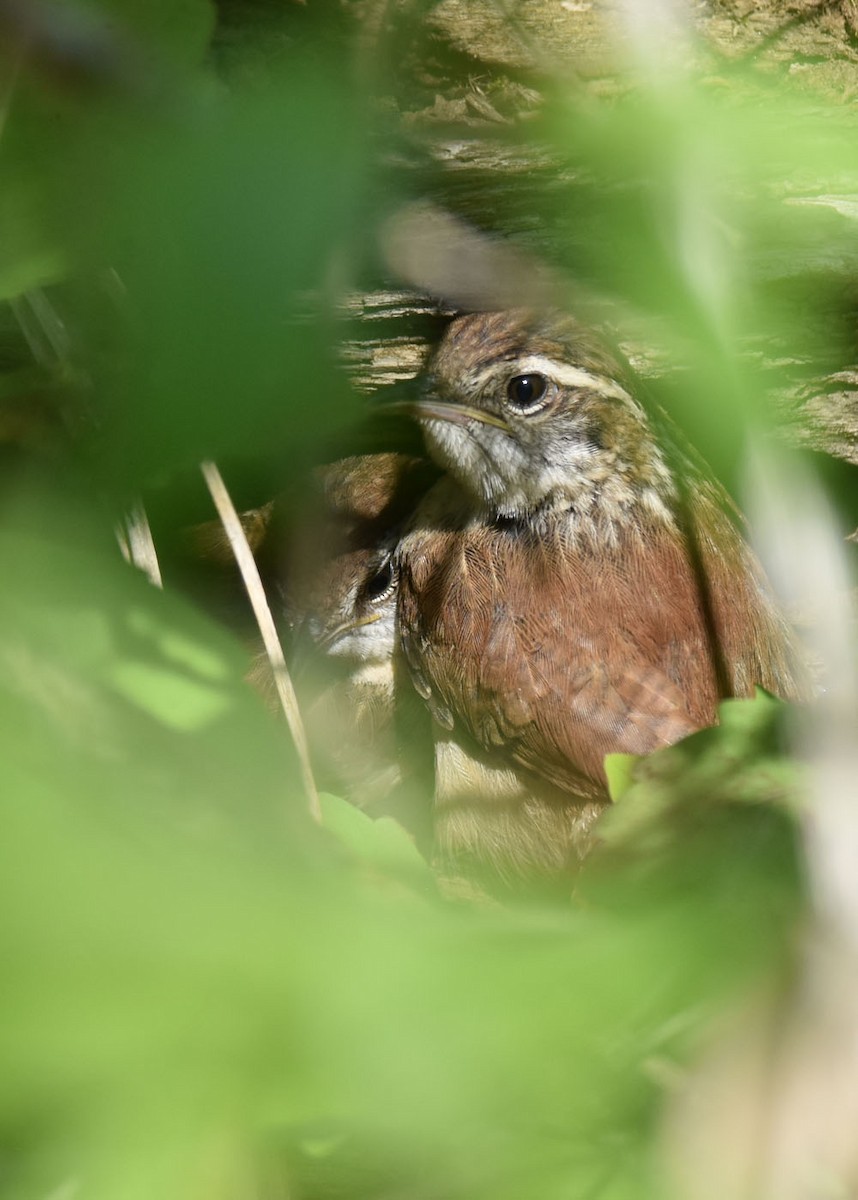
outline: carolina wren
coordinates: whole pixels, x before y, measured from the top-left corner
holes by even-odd
[[[521,870],[551,867],[580,840],[607,795],[603,759],[610,752],[647,753],[716,721],[716,705],[723,695],[747,696],[756,683],[787,699],[800,695],[803,684],[790,632],[771,601],[759,564],[723,507],[720,486],[700,476],[668,446],[636,394],[628,371],[594,337],[565,316],[512,311],[465,316],[451,323],[425,374],[422,396],[409,407],[421,424],[430,456],[449,474],[423,501],[398,549],[400,637],[418,688],[436,718],[437,741],[481,771],[488,795],[466,801],[468,833],[451,836],[484,845],[487,860],[499,861],[496,820],[483,837],[478,826],[492,810],[493,771],[516,777],[499,792],[534,797],[530,822],[519,811],[517,836],[526,842],[503,852]],[[462,794],[455,769],[438,778],[439,796]]]
[[[287,619],[293,630],[293,666],[311,748],[323,782],[375,816],[390,812],[424,840],[430,813],[421,813],[412,759],[403,741],[419,739],[422,714],[406,678],[403,689],[396,628],[396,580],[392,558],[399,530],[436,474],[425,461],[398,454],[385,453],[348,458],[316,471],[309,503],[288,546],[284,602]],[[425,751],[429,762],[429,739],[427,730]]]

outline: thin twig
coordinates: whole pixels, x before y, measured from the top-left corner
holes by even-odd
[[[201,470],[231,546],[260,631],[273,674],[278,696],[291,733],[298,756],[310,813],[317,821],[321,819],[319,800],[310,762],[305,732],[294,689],[257,567],[238,514],[233,504],[218,468],[214,462],[206,461],[201,464]]]

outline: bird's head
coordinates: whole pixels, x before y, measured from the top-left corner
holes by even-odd
[[[380,547],[349,551],[332,559],[318,580],[318,591],[302,624],[302,631],[324,655],[362,665],[387,663],[393,658],[396,642],[396,577],[391,548]]]
[[[428,364],[418,398],[409,408],[422,425],[429,454],[490,514],[517,518],[551,506],[624,504],[670,488],[669,474],[657,449],[645,412],[630,392],[626,369],[588,332],[564,315],[510,311],[469,315],[453,321]]]
[[[286,621],[291,632],[293,666],[323,671],[326,663],[337,673],[373,664],[390,663],[395,650],[396,576],[393,554],[402,526],[438,472],[424,461],[398,454],[382,453],[350,457],[318,469],[307,482],[305,501],[292,521],[291,537],[284,538],[288,553],[279,584]]]

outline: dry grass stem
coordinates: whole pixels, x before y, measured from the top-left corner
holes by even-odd
[[[276,686],[277,694],[297,751],[310,813],[317,821],[321,819],[319,800],[311,766],[305,733],[294,688],[285,661],[282,649],[255,560],[239,517],[216,463],[208,461],[201,464],[201,470],[231,546],[261,634]]]

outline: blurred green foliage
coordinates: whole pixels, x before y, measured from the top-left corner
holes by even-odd
[[[180,481],[204,455],[259,462],[285,484],[360,414],[336,366],[333,302],[374,260],[375,219],[398,195],[368,74],[358,69],[337,18],[324,7],[258,3],[221,12],[223,40],[209,52],[216,13],[206,0],[104,0],[90,4],[4,5],[0,299],[11,302],[0,326],[2,485],[0,520],[0,809],[0,1184],[4,1197],[182,1197],[638,1200],[672,1194],[658,1138],[659,1116],[718,1015],[788,969],[804,899],[795,839],[796,771],[783,756],[767,700],[732,705],[721,726],[643,764],[623,764],[604,838],[568,906],[505,910],[445,901],[402,833],[325,797],[323,829],[307,818],[286,734],[243,685],[246,651],[177,595],[158,593],[117,557],[110,530],[133,495]],[[838,360],[846,319],[821,343],[802,342],[800,321],[768,286],[765,263],[801,260],[820,240],[854,263],[854,225],[826,210],[786,209],[765,194],[779,172],[858,187],[852,124],[825,111],[791,112],[778,96],[721,102],[685,80],[682,92],[599,106],[559,87],[540,131],[575,170],[562,195],[560,259],[577,274],[673,329],[699,402],[680,411],[725,476],[733,472],[747,420],[765,423],[759,363],[738,357],[739,334],[791,341],[799,357]]]

